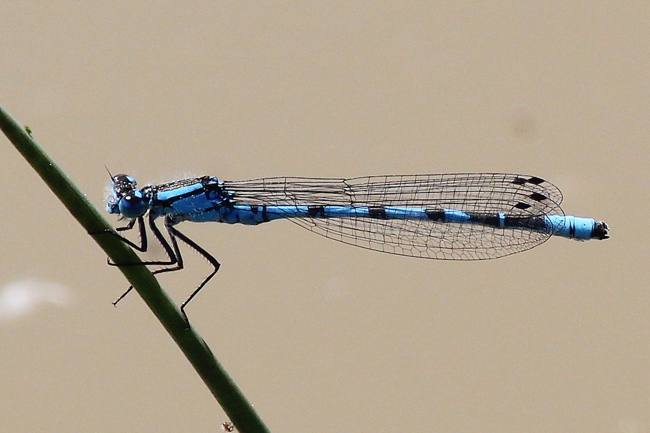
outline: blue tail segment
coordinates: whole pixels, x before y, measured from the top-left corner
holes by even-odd
[[[547,224],[552,230],[554,235],[579,240],[599,239],[602,240],[608,238],[608,227],[606,223],[589,218],[585,218],[572,216],[548,215],[546,218]]]
[[[180,240],[196,249],[218,268],[219,262],[174,227],[183,221],[254,225],[280,219],[286,219],[325,237],[364,248],[400,255],[425,258],[453,260],[480,260],[498,258],[530,249],[555,236],[581,240],[609,238],[609,229],[606,223],[592,219],[565,215],[561,208],[562,194],[556,186],[539,177],[515,174],[487,173],[413,175],[373,176],[344,179],[283,177],[235,181],[221,181],[215,177],[205,176],[138,188],[134,178],[123,174],[112,177],[111,192],[107,205],[108,212],[132,220],[127,228],[133,228],[137,219],[140,230],[144,232],[143,218],[148,218],[150,227],[169,255],[179,255],[175,240]],[[155,219],[162,217],[174,248],[170,246],[155,226]],[[181,257],[170,257],[175,269],[183,268]]]

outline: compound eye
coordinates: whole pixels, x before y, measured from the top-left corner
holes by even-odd
[[[119,202],[119,210],[122,215],[127,218],[136,218],[141,216],[145,214],[149,207],[148,204],[148,200],[145,199],[140,191],[137,191],[132,194],[125,195]]]

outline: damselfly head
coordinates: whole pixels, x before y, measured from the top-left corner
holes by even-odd
[[[136,218],[145,214],[149,207],[149,199],[142,192],[137,189],[137,182],[133,177],[123,174],[119,174],[111,178],[111,196],[108,197],[107,204],[107,209],[110,214],[120,214],[127,218]]]
[[[137,190],[137,184],[136,180],[132,177],[128,175],[124,174],[119,174],[112,177],[111,182],[111,190],[115,198],[119,199],[119,198],[132,193]]]

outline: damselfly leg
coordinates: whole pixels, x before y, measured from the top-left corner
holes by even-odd
[[[170,260],[164,261],[144,261],[140,263],[115,264],[109,261],[109,265],[121,267],[122,266],[153,265],[168,266],[152,271],[153,275],[181,270],[184,268],[183,258],[178,245],[177,239],[181,241],[192,248],[202,256],[212,265],[213,269],[210,273],[179,307],[184,314],[184,309],[187,305],[219,270],[220,264],[213,256],[195,242],[174,227],[171,217],[165,217],[165,228],[168,232],[171,245],[163,235],[155,223],[154,217],[150,214],[149,217],[149,226],[159,244],[162,246]],[[132,220],[125,226],[116,228],[115,232],[110,232],[116,237],[130,246],[140,252],[147,252],[148,248],[147,232],[143,216]],[[141,243],[139,245],[125,237],[116,232],[118,232],[132,230],[135,226],[137,220]],[[116,306],[134,287],[129,285],[129,288],[112,304]]]

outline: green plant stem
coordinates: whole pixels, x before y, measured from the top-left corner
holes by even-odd
[[[205,342],[187,321],[178,308],[161,288],[157,281],[145,266],[127,266],[119,268],[175,341],[224,410],[239,432],[246,433],[268,432],[267,428],[253,408],[214,356]],[[93,238],[114,263],[141,263],[134,251],[124,243],[107,232],[113,229],[86,197],[45,153],[25,128],[16,121],[0,106],[0,128],[19,151],[75,218]]]

